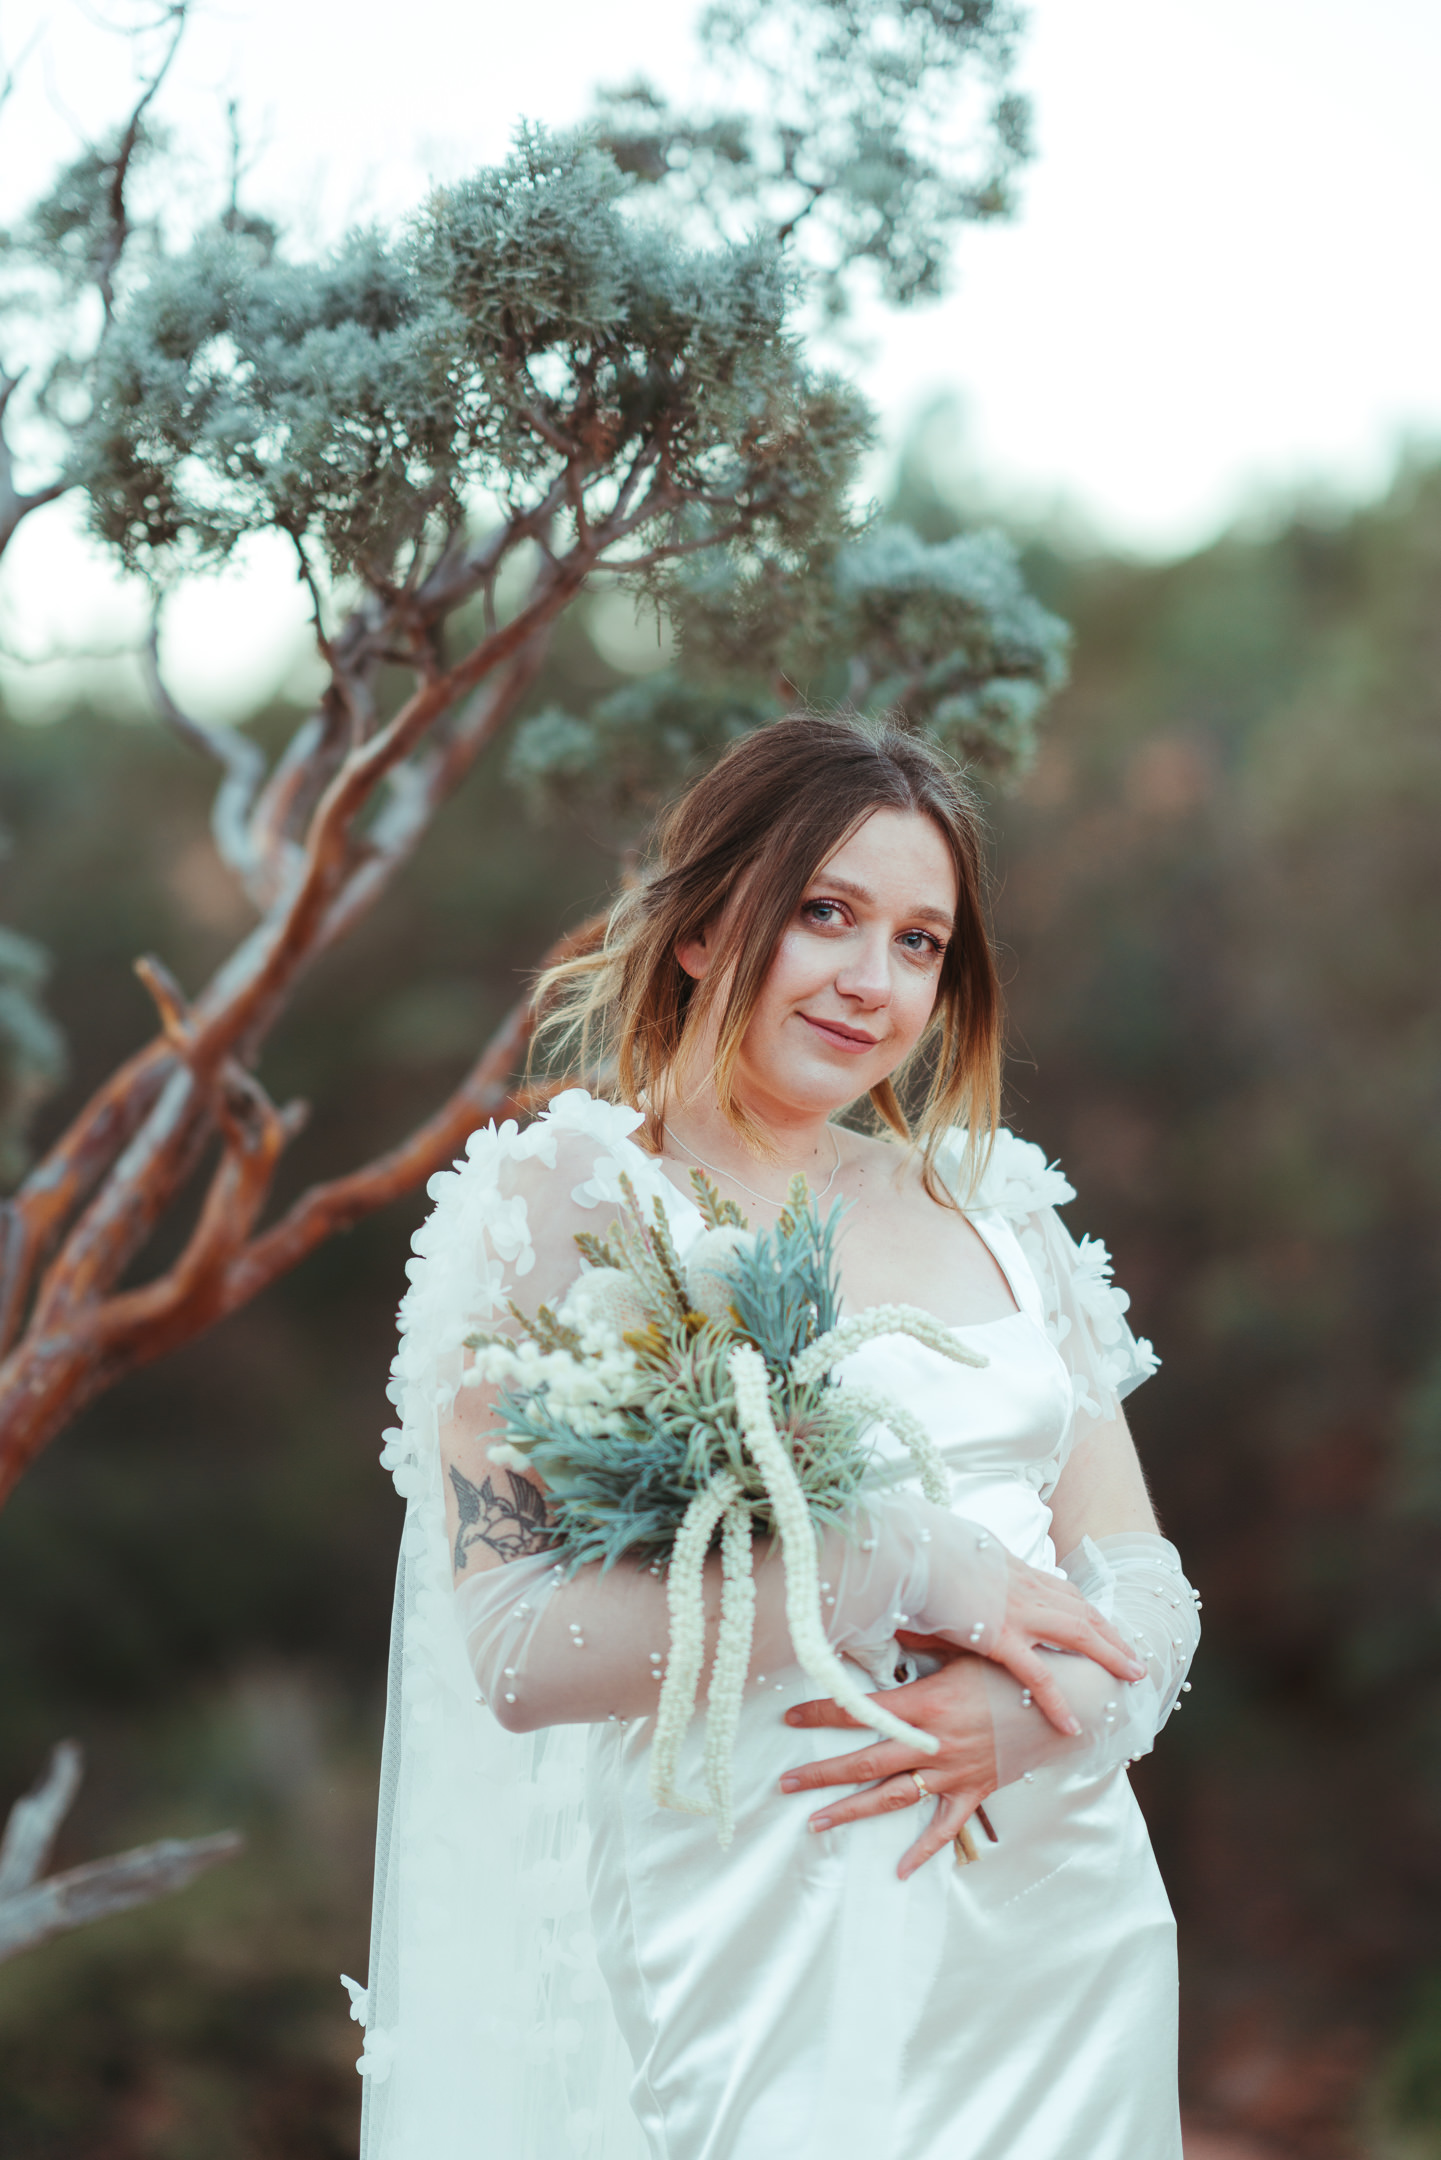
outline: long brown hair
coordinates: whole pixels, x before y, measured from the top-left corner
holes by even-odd
[[[925,1188],[937,1199],[950,1199],[934,1175],[934,1153],[948,1128],[963,1123],[970,1133],[972,1167],[988,1148],[998,1115],[1001,996],[986,918],[983,829],[974,798],[957,772],[929,744],[894,725],[803,714],[784,718],[741,739],[677,800],[657,826],[653,869],[618,901],[596,948],[548,971],[537,990],[547,1014],[541,1037],[558,1038],[593,1086],[602,1072],[622,1100],[650,1105],[652,1141],[663,1143],[663,1090],[688,1032],[719,1003],[714,1082],[722,1112],[747,1143],[768,1153],[768,1143],[735,1095],[735,1071],[741,1045],[781,937],[817,871],[873,811],[884,808],[928,816],[950,847],[959,888],[955,927],[943,958],[935,1008],[922,1039],[900,1070],[869,1093],[876,1115],[896,1136],[922,1146]],[[704,980],[694,981],[676,958],[678,944],[709,930],[720,938]],[[900,1094],[918,1075],[924,1079],[909,1117]]]

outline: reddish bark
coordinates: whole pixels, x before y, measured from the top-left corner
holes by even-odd
[[[429,671],[399,713],[334,760],[324,725],[255,801],[241,841],[272,900],[265,916],[192,1006],[154,959],[137,968],[158,1007],[162,1033],[106,1082],[0,1215],[0,1499],[77,1409],[139,1365],[150,1362],[236,1309],[330,1235],[420,1183],[455,1152],[474,1125],[504,1108],[533,1024],[526,1006],[515,1009],[452,1097],[407,1141],[364,1169],[309,1191],[277,1225],[255,1234],[283,1150],[304,1117],[300,1105],[278,1111],[248,1067],[307,965],[371,905],[534,677],[549,627],[595,560],[591,546],[548,568],[525,610],[446,671]],[[177,1262],[154,1281],[122,1291],[116,1285],[179,1198],[217,1134],[223,1144],[193,1232]],[[403,816],[359,826],[381,782],[405,759],[412,760]],[[292,837],[280,795],[295,809],[312,802],[303,838]],[[458,699],[483,682],[480,700],[452,718]]]
[[[514,1083],[534,1026],[533,1008],[527,999],[513,1009],[457,1089],[437,1111],[401,1144],[357,1171],[308,1189],[274,1225],[255,1233],[283,1148],[302,1122],[299,1107],[277,1110],[251,1075],[228,1063],[211,1113],[225,1140],[194,1230],[174,1266],[143,1286],[106,1295],[96,1284],[114,1276],[116,1254],[132,1242],[136,1222],[155,1220],[171,1187],[175,1132],[190,1128],[181,1114],[170,1120],[161,1143],[139,1157],[109,1213],[123,1228],[105,1244],[105,1266],[96,1264],[97,1240],[72,1239],[80,1256],[73,1271],[67,1264],[71,1244],[63,1247],[22,1337],[0,1368],[0,1504],[35,1458],[76,1411],[131,1370],[161,1357],[246,1303],[330,1237],[421,1184],[454,1157],[474,1128],[516,1106]],[[559,958],[574,945],[566,938],[551,957]],[[147,1068],[137,1059],[129,1070],[142,1079]]]

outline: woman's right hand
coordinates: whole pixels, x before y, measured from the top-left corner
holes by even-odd
[[[1116,1629],[1065,1577],[1041,1571],[1007,1552],[1006,1603],[999,1636],[975,1647],[1009,1671],[1057,1730],[1073,1738],[1082,1731],[1045,1661],[1037,1654],[1038,1644],[1089,1658],[1127,1683],[1144,1678],[1146,1667]]]

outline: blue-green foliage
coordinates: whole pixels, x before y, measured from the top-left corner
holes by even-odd
[[[776,1529],[766,1488],[741,1440],[725,1358],[735,1339],[707,1326],[692,1336],[672,1340],[667,1368],[640,1408],[626,1417],[619,1432],[580,1437],[551,1410],[542,1391],[523,1398],[506,1390],[496,1408],[511,1443],[520,1444],[547,1490],[547,1505],[556,1545],[570,1567],[597,1561],[608,1567],[627,1555],[668,1556],[690,1502],[722,1469],[737,1476],[757,1534],[770,1535]],[[813,1517],[819,1522],[841,1520],[858,1493],[870,1451],[856,1436],[854,1419],[838,1414],[823,1385],[797,1392],[789,1406],[788,1431],[793,1460]],[[783,1434],[788,1428],[779,1392],[775,1406]]]
[[[840,1298],[839,1277],[833,1244],[843,1205],[838,1202],[823,1221],[800,1180],[773,1230],[757,1236],[753,1245],[740,1249],[726,1275],[739,1330],[762,1354],[774,1372],[783,1373],[795,1355],[838,1323]]]
[[[897,718],[934,738],[955,757],[1005,780],[1025,770],[1035,750],[1038,716],[1066,675],[1070,632],[1026,588],[1012,542],[1000,531],[980,531],[929,545],[904,526],[879,524],[796,572],[775,559],[714,562],[670,585],[670,613],[683,645],[680,662],[609,695],[582,722],[552,706],[519,727],[511,751],[510,773],[538,807],[597,798],[618,812],[650,807],[741,735],[794,707],[794,688],[818,705],[842,701],[865,716]]]
[[[549,812],[567,802],[599,803],[620,817],[653,808],[688,774],[781,710],[778,700],[668,668],[623,687],[600,699],[583,720],[553,705],[519,725],[513,737],[507,771],[536,811]]]
[[[161,217],[128,206],[124,259],[113,263],[118,160],[158,205],[155,138],[86,152],[0,246],[0,306],[40,276],[57,323],[103,285],[114,312],[98,345],[56,334],[60,357],[32,398],[63,434],[66,470],[85,490],[92,530],[160,586],[224,559],[255,533],[287,536],[318,594],[327,576],[361,605],[333,647],[373,699],[376,671],[400,658],[433,664],[454,613],[482,592],[493,623],[498,564],[538,542],[537,637],[599,570],[614,570],[673,621],[680,665],[579,715],[543,711],[517,737],[511,770],[534,801],[597,797],[623,816],[649,807],[697,762],[802,699],[901,718],[1002,777],[1025,764],[1039,707],[1061,676],[1064,634],[1024,592],[1004,541],[981,534],[931,550],[903,532],[869,530],[854,501],[871,422],[855,389],[807,358],[805,334],[846,307],[858,272],[900,306],[939,290],[961,225],[1005,214],[1013,171],[1028,153],[1025,105],[1008,86],[1018,21],[1010,0],[725,0],[704,10],[700,33],[732,100],[724,110],[677,112],[641,83],[603,102],[592,130],[561,135],[522,125],[509,157],[437,192],[400,230],[361,229],[312,260],[235,203],[172,248]]]
[[[1002,771],[1024,768],[1034,749],[1036,716],[1066,676],[1070,631],[1026,589],[1012,543],[998,531],[981,531],[928,545],[902,525],[877,527],[838,560],[836,578],[841,636],[870,676],[863,691],[867,710],[900,710],[968,761]]]
[[[460,530],[476,489],[524,509],[540,503],[569,459],[593,519],[602,514],[632,460],[664,461],[668,485],[649,525],[651,546],[684,524],[695,543],[739,525],[765,544],[804,550],[820,530],[844,526],[841,495],[866,419],[852,391],[808,369],[786,331],[794,278],[775,241],[753,238],[699,249],[626,212],[631,183],[588,138],[523,128],[510,159],[436,195],[398,238],[362,230],[318,262],[291,262],[249,234],[215,229],[155,268],[124,310],[97,363],[97,409],[81,446],[95,529],[137,567],[177,549],[223,557],[248,533],[273,528],[320,544],[332,570],[384,583],[408,570],[415,550]]]
[[[1008,0],[716,0],[701,14],[699,33],[736,103],[705,111],[678,111],[643,81],[604,98],[599,115],[606,145],[678,224],[765,226],[792,235],[823,313],[833,319],[849,311],[858,270],[866,273],[889,303],[906,306],[944,289],[957,225],[1003,217],[1013,205],[1012,175],[1029,154],[1029,106],[1007,84],[1020,17]]]

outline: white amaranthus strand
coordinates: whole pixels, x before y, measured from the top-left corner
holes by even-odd
[[[861,1724],[927,1754],[937,1753],[940,1744],[932,1735],[913,1729],[854,1684],[826,1637],[820,1609],[820,1591],[814,1530],[805,1498],[770,1414],[767,1366],[758,1352],[744,1343],[731,1351],[727,1361],[734,1385],[738,1418],[746,1444],[764,1479],[781,1539],[786,1579],[786,1610],[794,1651],[802,1669]]]
[[[707,1700],[705,1778],[712,1809],[718,1819],[717,1836],[722,1847],[730,1845],[734,1830],[733,1749],[741,1712],[754,1632],[755,1601],[751,1512],[743,1501],[733,1501],[722,1518],[722,1595],[721,1622]]]
[[[708,1804],[685,1799],[674,1788],[680,1748],[694,1711],[705,1648],[704,1564],[715,1526],[741,1490],[735,1475],[726,1470],[695,1496],[688,1505],[673,1547],[667,1581],[670,1638],[665,1676],[657,1710],[650,1768],[650,1788],[656,1803],[684,1813],[709,1814]]]
[[[800,1353],[791,1363],[790,1378],[797,1387],[818,1379],[869,1341],[896,1334],[908,1335],[957,1363],[984,1368],[989,1362],[988,1356],[962,1343],[951,1329],[922,1309],[907,1305],[880,1305],[843,1320]]]
[[[950,1482],[943,1460],[925,1424],[903,1405],[883,1391],[846,1380],[838,1388],[840,1399],[862,1417],[887,1426],[909,1451],[916,1466],[925,1498],[936,1505],[949,1507],[951,1501]]]

